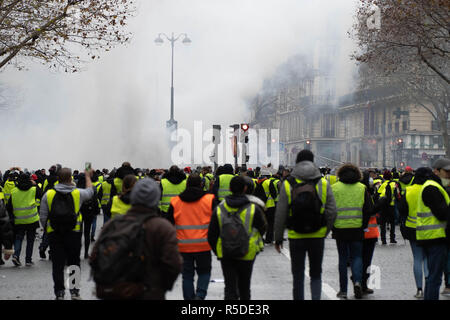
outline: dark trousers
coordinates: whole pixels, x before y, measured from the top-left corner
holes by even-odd
[[[423,246],[424,252],[427,259],[429,274],[425,281],[424,300],[439,300],[439,292],[442,281],[442,277],[445,267],[447,256],[447,246],[444,244],[435,244],[431,245],[427,245]]]
[[[391,241],[395,240],[395,214],[394,207],[389,207],[386,212],[381,213],[380,222],[381,239],[384,244],[386,241],[386,225],[389,224],[390,226],[390,239]]]
[[[268,243],[272,243],[273,239],[274,229],[275,207],[270,207],[272,208],[268,208],[265,213],[268,225],[267,231],[265,235],[265,242]]]
[[[81,236],[81,232],[76,232],[72,231],[64,234],[59,234],[55,232],[51,232],[49,235],[49,243],[52,254],[52,274],[54,285],[54,290],[55,294],[65,290],[64,279],[64,269],[66,265],[69,266],[74,265],[80,267]]]
[[[374,239],[364,239],[363,242],[363,251],[362,255],[363,265],[362,288],[367,290],[367,282],[370,276],[369,272],[368,274],[368,269],[371,265],[372,260],[375,247],[375,246],[377,242],[377,238],[372,238]]]
[[[91,240],[91,228],[94,216],[83,216],[83,223],[82,227],[84,238],[84,248],[85,256],[89,255],[88,254],[90,244]]]
[[[15,238],[14,247],[15,251],[14,255],[20,258],[22,246],[23,241],[26,234],[26,255],[25,260],[27,263],[32,261],[34,242],[36,237],[36,233],[37,225],[34,223],[30,224],[22,225],[15,225]]]
[[[181,253],[183,260],[182,283],[183,295],[184,300],[192,300],[196,298],[204,300],[207,294],[211,273],[211,268],[212,258],[211,251],[205,251],[203,252]],[[194,278],[196,272],[198,274],[196,290],[194,287]]]
[[[309,270],[312,300],[320,300],[321,296],[321,289],[322,283],[321,278],[324,247],[324,238],[319,238],[315,239],[289,239],[289,245],[291,261],[291,269],[293,277],[293,300],[304,300],[304,275],[306,254],[308,254],[309,264],[310,266]]]
[[[225,286],[225,300],[250,300],[250,292],[251,278],[254,260],[248,261],[233,259],[220,259],[224,278]]]

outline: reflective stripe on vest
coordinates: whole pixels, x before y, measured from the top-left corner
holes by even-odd
[[[179,184],[174,184],[170,182],[167,178],[165,178],[161,180],[162,189],[163,188],[160,202],[159,207],[162,212],[168,212],[170,204],[170,202],[173,197],[177,196],[181,193],[186,189],[186,179],[182,180]]]
[[[288,232],[288,238],[291,239],[315,238],[324,238],[326,234],[327,228],[328,227],[324,226],[317,231],[313,233],[301,234],[289,229]],[[317,193],[320,198],[322,205],[320,212],[324,215],[326,201],[327,197],[327,187],[328,183],[325,178],[321,178],[316,185],[316,189]],[[285,191],[288,198],[289,212],[289,216],[292,216],[291,203],[291,186],[288,180],[285,180]],[[296,181],[297,183],[301,183],[303,181],[297,178]]]
[[[77,215],[77,220],[76,225],[73,230],[73,231],[77,232],[81,232],[82,219],[82,215],[80,211],[80,193],[79,189],[76,188],[71,192],[74,203],[74,206],[75,212]],[[51,210],[52,204],[55,194],[56,196],[56,191],[53,189],[51,189],[47,191],[47,201],[49,213]],[[54,230],[51,226],[51,222],[49,219],[47,222],[47,233],[53,232]]]
[[[114,196],[112,200],[111,213],[111,219],[113,219],[121,215],[125,215],[130,208],[131,208],[131,204],[128,204],[124,203],[117,195],[115,196]]]
[[[218,195],[218,200],[221,201],[227,196],[232,194],[232,192],[230,190],[230,182],[234,175],[230,174],[221,174],[218,179],[219,179],[219,187],[217,195]]]
[[[173,197],[171,200],[171,204],[173,208],[173,214],[178,242],[178,247],[180,252],[201,252],[211,250],[207,237],[209,224],[211,219],[212,211],[212,203],[215,196],[211,194],[207,194],[195,202],[185,202],[181,200],[179,196]]]
[[[258,230],[252,227],[255,210],[255,204],[250,203],[247,208],[240,213],[240,218],[250,236],[249,243],[249,249],[247,254],[243,257],[237,260],[244,260],[249,261],[253,260],[258,252],[262,249],[263,245],[262,238]],[[222,201],[220,205],[216,208],[216,212],[220,231],[222,228],[222,222],[221,215],[227,212],[231,213],[235,213],[242,208],[235,208],[229,207],[226,203],[226,201]],[[216,250],[218,259],[223,257],[222,250],[222,241],[219,235],[219,237],[216,246]]]
[[[339,181],[331,186],[335,198],[337,210],[337,216],[333,227],[340,229],[347,228],[358,228],[362,227],[363,216],[362,211],[364,203],[366,186],[359,182],[352,184],[345,184]]]
[[[32,187],[25,191],[18,188],[14,188],[11,193],[11,197],[14,217],[14,224],[17,225],[31,224],[39,221],[39,218],[35,196],[36,198],[36,187]]]
[[[443,187],[438,183],[432,180],[427,180],[422,187],[419,194],[418,200],[417,213],[416,236],[416,240],[430,240],[442,238],[446,238],[445,227],[446,229],[446,222],[438,219],[432,214],[431,209],[424,204],[422,196],[423,191],[426,187],[431,186],[436,187],[440,191],[443,196],[448,206],[450,202],[450,199],[447,193]]]
[[[405,192],[406,199],[408,206],[408,215],[404,226],[415,229],[416,228],[417,220],[417,215],[418,199],[420,192],[422,188],[422,185],[416,184],[415,184],[411,186],[407,186]]]

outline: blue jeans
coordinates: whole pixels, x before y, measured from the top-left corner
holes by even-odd
[[[304,300],[304,292],[305,262],[306,254],[307,252],[310,266],[309,273],[311,280],[310,285],[312,300],[320,300],[321,296],[322,279],[321,281],[322,266],[324,247],[324,238],[319,238],[317,239],[289,239],[289,245],[291,260],[291,269],[293,277],[293,300]]]
[[[96,227],[97,221],[97,216],[94,216],[91,229],[91,238],[94,238],[95,236]]]
[[[351,241],[339,240],[337,239],[336,241],[339,258],[339,272],[340,292],[347,293],[348,282],[347,265],[348,260],[350,259],[351,263],[352,276],[354,283],[362,283],[363,267],[362,257],[363,245],[363,241]]]
[[[22,247],[22,243],[24,239],[26,234],[27,241],[26,250],[26,257],[25,259],[26,263],[32,262],[33,248],[36,235],[36,224],[32,224],[28,225],[23,225],[15,226],[15,234],[14,251],[15,249],[14,255],[20,258],[21,251]]]
[[[425,255],[424,254],[423,247],[417,246],[417,242],[413,240],[412,242],[410,239],[410,244],[413,256],[414,261],[413,266],[413,270],[417,289],[422,289],[423,287],[423,276],[425,276],[425,280],[427,278],[429,273],[428,268],[427,259]],[[423,267],[423,271],[422,273],[422,269]]]
[[[192,300],[196,298],[205,299],[207,292],[209,284],[211,273],[211,266],[212,258],[211,251],[204,251],[206,252],[182,253],[183,261],[182,282],[183,296],[184,300]],[[194,280],[195,270],[198,276],[197,283],[197,290],[194,289]]]
[[[447,248],[446,244],[436,244],[432,245],[426,245],[423,247],[425,255],[428,263],[429,275],[425,282],[424,300],[439,300],[439,291],[442,281],[442,276],[444,271],[447,258]]]

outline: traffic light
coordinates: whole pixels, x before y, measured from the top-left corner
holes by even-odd
[[[305,147],[305,149],[310,150],[311,148],[311,141],[310,140],[306,140]]]
[[[249,125],[250,124],[244,123],[240,125],[242,132],[240,134],[240,142],[244,143],[248,143],[249,141],[249,133],[248,131],[250,127]]]

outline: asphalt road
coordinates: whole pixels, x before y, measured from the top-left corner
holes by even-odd
[[[380,276],[371,282],[376,286],[374,294],[364,296],[364,300],[415,300],[414,295],[416,291],[412,267],[413,263],[411,250],[408,242],[397,232],[398,243],[382,246],[379,242],[376,246],[373,259],[374,271]],[[34,259],[35,265],[31,267],[15,267],[10,258],[4,266],[0,266],[0,300],[54,300],[51,272],[51,261],[40,259],[38,253],[39,238],[35,241]],[[251,297],[255,300],[292,300],[292,280],[288,247],[286,242],[282,254],[277,253],[273,245],[266,246],[263,252],[258,255],[254,265],[251,289]],[[325,250],[323,263],[322,286],[322,300],[336,300],[336,294],[339,289],[338,264],[338,256],[335,241],[329,237],[325,241]],[[213,256],[212,274],[207,296],[207,300],[222,300],[224,295],[224,284],[220,263]],[[95,300],[94,283],[90,278],[88,261],[81,258],[81,295],[83,299]],[[169,300],[183,300],[180,274],[173,288],[165,297]],[[309,278],[306,276],[305,289],[306,299],[310,299]],[[354,299],[352,286],[349,284],[348,299]],[[21,261],[24,266],[25,242],[24,240]],[[450,300],[450,297],[440,295],[441,300]],[[98,222],[101,227],[103,219],[100,215]],[[71,299],[68,291],[65,299]]]

